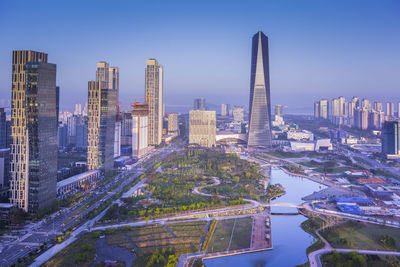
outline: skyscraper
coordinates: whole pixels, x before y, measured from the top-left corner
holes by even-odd
[[[28,51],[13,51],[12,94],[12,105],[11,110],[12,130],[10,186],[11,195],[10,202],[27,212],[33,213],[52,204],[56,197],[57,169],[57,120],[56,107],[57,103],[56,80],[56,65],[47,63],[48,55],[42,52]]]
[[[161,142],[162,134],[163,118],[162,114],[163,100],[163,67],[159,65],[156,59],[148,59],[146,63],[145,76],[145,96],[149,107],[148,138],[148,145],[159,145]]]
[[[195,98],[194,101],[194,108],[192,109],[197,110],[206,110],[205,98]]]
[[[110,86],[109,79],[109,70],[108,63],[104,62],[100,62],[97,64],[96,81],[88,81],[88,113],[87,164],[89,170],[101,169],[106,172],[112,169],[114,164],[114,148],[115,126],[116,119],[117,93],[118,93],[116,89]]]
[[[0,149],[8,147],[7,146],[7,136],[6,119],[6,114],[4,110],[4,108],[0,108]]]
[[[268,43],[268,37],[263,32],[259,31],[252,37],[252,53],[251,66],[250,89],[249,116],[248,147],[269,147],[272,145],[271,122],[271,108],[270,89],[269,66]]]

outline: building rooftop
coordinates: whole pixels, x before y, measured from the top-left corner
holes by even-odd
[[[80,180],[86,178],[87,176],[95,174],[101,172],[98,170],[90,170],[83,173],[79,174],[78,174],[63,180],[59,182],[57,182],[57,188],[59,188]]]

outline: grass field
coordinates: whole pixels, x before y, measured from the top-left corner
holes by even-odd
[[[207,250],[208,253],[212,252],[225,251],[228,247],[231,234],[234,223],[234,219],[230,219],[228,220],[224,220],[218,221],[212,238]]]
[[[231,243],[230,250],[241,249],[250,247],[251,236],[252,232],[252,218],[250,217],[236,219],[236,226],[235,223],[235,219],[233,219],[218,221],[216,227],[215,231],[207,250],[208,253],[215,252],[226,251],[229,247],[229,243],[231,238],[233,226],[235,225],[235,229],[234,229]]]
[[[80,238],[58,253],[53,257],[41,266],[47,267],[62,266],[76,266],[83,267],[90,266],[94,259],[95,253],[96,242],[96,238],[90,233],[86,233],[80,237]],[[76,256],[80,254],[87,254],[87,261],[77,261]],[[83,249],[83,247],[91,244],[92,248],[91,250],[87,249]]]
[[[151,225],[136,227],[125,227],[118,229],[114,229],[110,228],[102,232],[98,232],[96,237],[93,233],[87,233],[83,235],[77,240],[57,254],[43,265],[44,267],[63,266],[77,266],[82,267],[92,266],[95,258],[96,248],[96,242],[100,235],[105,235],[108,246],[117,246],[131,251],[134,247],[130,240],[140,249],[135,251],[136,256],[132,266],[165,266],[170,256],[178,257],[182,254],[198,252],[202,239],[206,234],[206,226],[207,222],[181,222],[179,223],[172,223],[166,225],[173,234],[167,231],[167,229],[161,225]],[[102,266],[100,262],[94,266]]]
[[[230,250],[242,249],[246,248],[250,248],[251,237],[252,231],[252,223],[253,221],[251,217],[247,217],[243,218],[237,219],[231,243]]]
[[[378,225],[361,223],[351,222],[347,222],[347,223],[328,229],[322,232],[321,233],[333,247],[339,248],[353,248],[373,250],[393,250],[400,251],[400,233],[399,229],[395,228]],[[394,247],[387,247],[382,244],[379,240],[383,235],[389,236],[393,238],[395,242]]]

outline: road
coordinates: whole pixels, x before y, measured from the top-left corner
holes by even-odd
[[[88,231],[92,231],[94,225],[98,220],[102,218],[107,211],[110,206],[109,206],[94,218],[87,220],[78,227],[72,231],[71,237],[59,244],[55,245],[43,253],[38,257],[34,260],[36,261],[29,266],[39,266],[48,260],[75,240],[84,232]],[[99,207],[103,203],[110,199],[112,196],[121,192],[125,186],[132,182],[140,176],[144,172],[141,170],[129,170],[119,174],[124,176],[118,177],[103,189],[99,189],[106,191],[116,185],[116,183],[120,182],[120,184],[114,189],[106,195],[99,201],[94,204],[85,210],[80,217],[82,217],[93,210]],[[178,148],[173,147],[165,147],[158,150],[151,155],[152,156],[158,155],[159,159],[152,163],[148,168],[152,168],[155,164],[162,160],[172,152]],[[68,227],[72,222],[64,225],[63,227]],[[120,181],[121,177],[125,178],[122,183]],[[147,160],[151,160],[153,158],[148,156]],[[114,202],[118,202],[122,196],[117,200]],[[74,219],[77,220],[78,218]]]
[[[2,247],[0,254],[0,266],[9,266],[17,262],[18,258],[23,258],[29,256],[29,252],[39,248],[41,244],[45,242],[50,245],[51,239],[72,227],[80,220],[84,220],[80,227],[74,230],[71,238],[60,244],[51,247],[48,244],[44,249],[48,249],[43,255],[50,253],[54,256],[54,251],[64,247],[71,242],[82,232],[82,229],[94,224],[94,220],[86,220],[84,219],[87,214],[96,209],[103,203],[110,199],[113,195],[122,191],[124,186],[136,179],[143,173],[143,170],[138,169],[126,170],[119,173],[115,178],[110,180],[106,184],[96,188],[79,203],[72,207],[64,208],[57,212],[38,222],[28,224],[22,229],[14,232],[16,235],[5,237],[0,237],[0,247]],[[152,157],[157,155],[161,157],[157,162],[176,149],[175,147],[165,147],[155,151],[145,159],[142,159],[143,163],[152,160]]]

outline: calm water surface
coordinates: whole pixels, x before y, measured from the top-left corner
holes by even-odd
[[[272,223],[272,233],[273,249],[269,251],[258,252],[206,260],[204,262],[207,267],[227,266],[260,267],[270,267],[275,266],[279,267],[294,266],[307,262],[306,248],[314,242],[314,238],[310,235],[302,230],[300,224],[307,219],[303,215],[289,216],[285,216],[275,215],[271,217]],[[275,184],[279,183],[285,187],[286,193],[285,195],[271,202],[275,203],[289,203],[300,204],[303,202],[301,198],[325,187],[319,184],[303,178],[289,176],[279,169],[273,169],[271,175],[271,183]],[[271,212],[295,212],[296,208],[284,207],[273,207]]]

